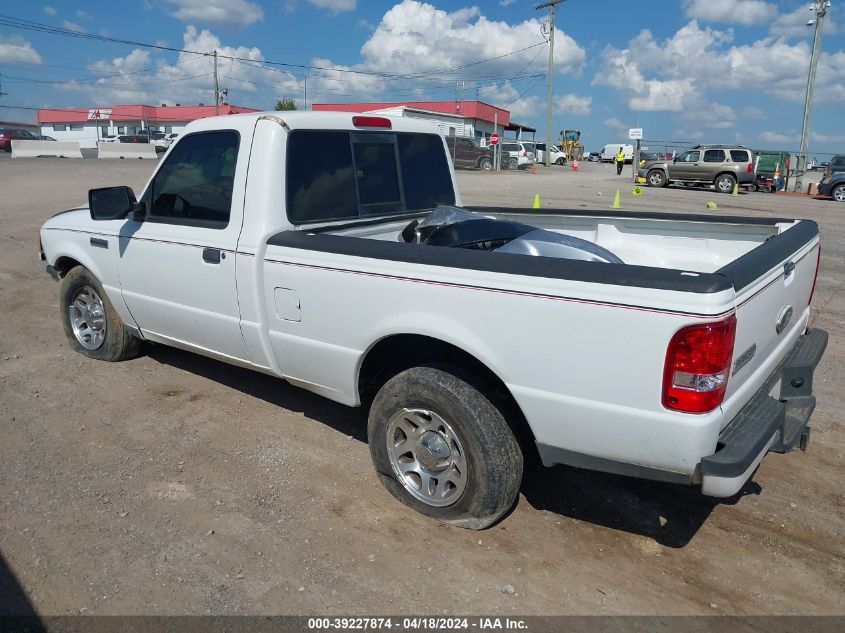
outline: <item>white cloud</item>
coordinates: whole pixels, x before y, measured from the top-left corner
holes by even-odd
[[[499,5],[503,7],[505,7],[509,6],[515,2],[517,0],[499,0]]]
[[[38,52],[32,46],[30,42],[19,36],[12,35],[8,36],[0,35],[0,62],[20,62],[41,63],[42,59]]]
[[[766,113],[761,109],[757,107],[753,106],[745,107],[741,112],[741,117],[750,120],[763,120],[767,118]]]
[[[777,13],[777,5],[762,0],[685,0],[684,4],[687,17],[709,22],[743,25],[747,26],[769,22]]]
[[[356,0],[309,0],[309,2],[319,8],[325,9],[329,10],[332,14],[336,14],[342,12],[354,10],[356,7]]]
[[[175,64],[168,65],[164,60],[153,59],[147,50],[135,49],[125,56],[97,62],[89,66],[90,70],[103,78],[93,83],[73,83],[62,86],[67,90],[86,94],[91,104],[108,105],[119,103],[214,104],[212,84],[213,57],[180,52]],[[270,108],[277,95],[294,98],[298,107],[302,107],[303,86],[301,77],[263,67],[263,53],[257,48],[226,46],[210,31],[188,26],[183,35],[183,47],[187,50],[217,50],[219,54],[220,87],[229,89],[229,102],[241,105]],[[259,86],[272,90],[273,97],[263,97],[258,94]],[[242,58],[249,61],[242,63],[232,61],[229,57]]]
[[[713,102],[711,92],[737,91],[772,96],[785,101],[803,102],[810,56],[809,43],[802,41],[792,44],[787,39],[768,37],[742,45],[733,45],[733,32],[700,27],[694,19],[672,36],[661,42],[656,41],[649,30],[645,30],[631,40],[625,49],[607,48],[603,54],[604,62],[593,80],[593,84],[613,87],[628,99],[628,106],[634,111],[672,111],[679,112]],[[816,98],[820,102],[845,101],[845,51],[824,53],[820,59]]]
[[[372,70],[409,73],[422,72],[454,67],[496,57],[525,48],[542,41],[539,33],[541,21],[535,18],[513,25],[500,21],[491,21],[484,16],[478,7],[461,8],[450,13],[418,0],[403,0],[385,13],[372,36],[360,49],[364,59],[362,67]],[[473,72],[480,74],[515,74],[525,67],[525,74],[544,72],[547,56],[538,55],[540,47],[534,47],[484,64],[473,66]],[[586,52],[569,36],[558,28],[555,35],[555,70],[561,74],[579,72],[586,61]]]
[[[246,0],[167,0],[176,9],[172,16],[185,22],[194,22],[229,27],[245,27],[263,19],[264,15],[260,5]]]
[[[623,122],[617,118],[609,118],[604,120],[604,125],[609,128],[613,130],[620,131],[627,131],[631,127]]]
[[[760,134],[758,139],[766,143],[792,143],[800,141],[800,135],[793,131],[787,133],[766,131]]]
[[[85,28],[78,24],[70,21],[65,20],[63,23],[63,28],[79,33],[86,33]]]
[[[825,134],[810,132],[810,140],[821,143],[845,143],[845,134]]]
[[[814,32],[814,27],[806,25],[809,19],[816,17],[807,9],[808,5],[805,3],[791,12],[779,15],[775,21],[770,25],[770,33],[772,36],[781,37],[792,39],[812,39]],[[838,31],[836,24],[833,20],[830,12],[825,19],[823,30],[823,34],[836,34]]]
[[[713,129],[731,129],[735,127],[737,115],[732,107],[716,103],[701,103],[693,107],[692,104],[684,111],[680,118],[689,125],[693,125]]]
[[[57,14],[57,10],[53,7],[46,4],[43,8],[44,13],[51,16],[55,16]]]
[[[591,111],[592,97],[584,97],[573,94],[567,94],[563,95],[555,95],[553,99],[553,106],[554,112],[560,114],[583,115],[589,115]]]

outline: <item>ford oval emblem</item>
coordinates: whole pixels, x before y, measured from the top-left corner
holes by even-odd
[[[776,332],[779,334],[786,328],[790,321],[792,317],[793,313],[793,309],[790,304],[782,309],[778,316],[776,323]]]

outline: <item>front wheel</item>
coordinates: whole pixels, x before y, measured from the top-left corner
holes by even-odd
[[[833,190],[831,195],[834,200],[838,202],[845,202],[845,185],[840,185]]]
[[[653,170],[647,173],[647,178],[648,184],[653,187],[665,187],[668,183],[666,176],[664,172],[660,170]]]
[[[731,194],[737,182],[736,178],[730,174],[723,174],[718,176],[715,182],[716,189],[721,193]]]
[[[79,266],[72,269],[64,278],[61,285],[59,307],[64,330],[71,347],[77,352],[94,359],[108,361],[121,361],[137,356],[141,342],[126,329],[97,278],[86,268]]]
[[[492,161],[489,158],[485,157],[479,161],[478,167],[483,170],[488,171],[492,169],[493,165]]]
[[[381,481],[394,497],[419,512],[442,522],[469,529],[484,529],[499,520],[512,506],[517,496],[522,475],[523,459],[518,443],[499,409],[472,383],[446,368],[420,366],[402,372],[387,382],[376,395],[369,414],[368,439],[373,464]]]
[[[565,160],[562,156],[555,161],[556,166],[557,165],[563,165],[565,164]]]

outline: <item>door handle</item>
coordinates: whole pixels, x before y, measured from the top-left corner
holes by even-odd
[[[214,264],[219,264],[221,260],[221,251],[217,249],[213,248],[204,248],[202,254],[202,258],[204,262]]]

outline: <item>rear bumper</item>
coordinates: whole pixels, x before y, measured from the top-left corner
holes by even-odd
[[[739,491],[769,451],[784,453],[799,447],[805,451],[809,436],[808,423],[816,403],[812,390],[813,373],[827,347],[828,335],[824,330],[812,330],[800,337],[784,361],[749,402],[720,433],[717,452],[702,459],[699,468],[703,494],[716,497],[731,497]],[[779,394],[777,399],[771,396],[772,392]]]

